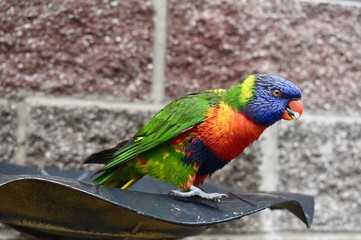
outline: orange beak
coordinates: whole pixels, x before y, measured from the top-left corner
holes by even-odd
[[[282,115],[282,119],[289,120],[296,120],[302,115],[303,111],[303,104],[301,100],[294,100],[290,101]]]

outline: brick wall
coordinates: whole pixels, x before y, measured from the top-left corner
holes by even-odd
[[[233,185],[241,191],[272,190],[290,191],[311,194],[316,197],[315,219],[311,230],[307,230],[301,222],[286,212],[265,212],[214,228],[207,234],[241,234],[252,239],[251,233],[263,238],[290,239],[283,232],[291,232],[294,239],[324,239],[361,238],[361,122],[360,118],[361,104],[361,1],[328,1],[336,4],[293,1],[243,1],[239,0],[195,1],[157,0],[149,1],[96,1],[31,1],[21,0],[15,4],[10,1],[0,1],[0,137],[0,160],[13,163],[64,168],[83,168],[81,161],[92,152],[108,147],[132,135],[150,116],[167,102],[190,92],[214,88],[226,88],[237,83],[249,73],[264,72],[280,75],[293,81],[302,88],[305,113],[298,122],[281,122],[266,131],[263,137],[241,156],[212,177],[213,180]]]

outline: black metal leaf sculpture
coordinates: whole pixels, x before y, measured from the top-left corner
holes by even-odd
[[[203,187],[207,191],[229,192],[228,197],[217,203],[201,199],[197,197],[189,199],[175,199],[167,194],[172,187],[149,178],[144,178],[130,190],[122,190],[89,183],[90,172],[48,170],[11,165],[0,163],[0,221],[16,230],[30,234],[41,239],[170,239],[190,236],[202,233],[208,226],[237,219],[257,212],[267,208],[276,209],[287,209],[300,219],[309,227],[312,223],[314,204],[313,197],[299,194],[283,193],[234,193],[231,188],[214,186],[209,184]]]

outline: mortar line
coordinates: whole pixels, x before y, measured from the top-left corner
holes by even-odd
[[[276,124],[269,128],[263,133],[260,145],[262,156],[260,169],[261,181],[260,187],[259,187],[261,191],[276,191],[279,180],[279,172],[278,170],[279,166],[278,157],[279,159],[278,142],[278,125]],[[273,225],[274,215],[270,211],[266,211],[261,213],[263,215],[261,224],[263,231],[268,232],[273,232]]]
[[[299,2],[303,2],[315,4],[331,4],[335,5],[336,4],[344,6],[359,7],[361,7],[361,2],[358,0],[298,0]]]
[[[17,120],[18,122],[16,134],[17,138],[17,149],[15,157],[16,161],[16,163],[22,165],[26,163],[26,148],[27,136],[26,129],[28,116],[27,105],[25,101],[21,100],[22,101],[17,101],[13,103],[16,105],[17,116]]]
[[[62,106],[85,107],[97,107],[107,109],[121,109],[141,111],[156,111],[161,109],[165,104],[145,103],[132,103],[122,102],[107,100],[100,100],[84,99],[68,97],[41,97],[37,96],[35,97],[29,97],[25,99],[26,103],[30,105],[57,106]]]
[[[41,105],[48,106],[57,105],[55,106],[64,105],[70,105],[88,107],[98,107],[108,109],[121,109],[143,111],[157,111],[164,107],[168,102],[158,103],[134,102],[134,103],[113,99],[97,99],[81,98],[70,96],[54,97],[56,96],[31,96],[24,99],[27,104],[32,105]],[[303,122],[303,121],[307,122],[312,121],[323,123],[336,123],[340,122],[349,123],[361,123],[361,115],[353,115],[345,113],[340,113],[336,111],[316,111],[318,112],[310,111],[305,111],[299,121]],[[3,98],[0,97],[0,101],[5,102],[9,101],[9,99]]]
[[[56,96],[31,96],[24,99],[25,102],[30,105],[57,106],[66,105],[70,105],[84,107],[98,107],[108,109],[121,109],[141,111],[157,111],[164,107],[168,102],[158,103],[134,102],[135,103],[121,101],[114,99],[105,100],[97,99],[81,98],[70,96],[54,97]],[[329,111],[305,111],[299,121],[304,122],[302,121],[308,122],[312,121],[322,123],[352,123],[361,123],[361,115],[353,115],[345,113],[340,113],[336,111],[331,112]],[[10,99],[2,98],[0,97],[0,102],[6,102]]]
[[[265,191],[273,191],[277,190],[278,178],[278,164],[279,164],[277,160],[279,156],[278,149],[278,124],[275,124],[266,130],[263,134],[263,138],[260,143],[262,155],[262,163],[260,171],[261,171],[262,179],[261,183],[260,190]]]
[[[165,79],[166,63],[165,56],[166,58],[167,20],[167,0],[152,0],[155,8],[155,13],[153,21],[155,27],[154,31],[153,54],[153,65],[152,84],[151,95],[154,102],[158,103],[163,101],[165,96]]]
[[[345,123],[361,123],[361,116],[348,114],[344,113],[335,112],[323,111],[311,112],[313,111],[307,111],[303,113],[302,117],[298,120],[296,121],[310,121],[330,123],[344,122]]]

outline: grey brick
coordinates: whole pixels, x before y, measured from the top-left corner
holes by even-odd
[[[150,117],[149,113],[118,109],[103,109],[95,107],[47,106],[38,105],[30,107],[28,126],[27,155],[27,165],[53,166],[63,169],[75,169],[84,167],[81,163],[87,156],[96,151],[114,146],[121,141],[131,137],[144,123],[146,119]]]
[[[15,105],[9,102],[5,101],[0,101],[0,157],[0,161],[13,162],[15,161],[15,157],[17,148],[17,127],[18,122],[17,118],[16,107]]]
[[[280,182],[279,189],[283,191],[297,192],[310,194],[316,197],[315,215],[313,227],[314,230],[345,231],[361,231],[361,187],[360,183],[361,175],[361,122],[329,122],[325,121],[303,121],[297,122],[294,128],[290,128],[284,124],[281,124],[280,139],[279,144],[280,150]],[[276,224],[276,228],[284,230],[299,229],[301,225],[293,220],[289,221],[289,216],[282,216]]]

